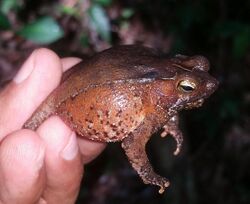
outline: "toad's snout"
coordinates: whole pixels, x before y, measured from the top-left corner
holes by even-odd
[[[207,90],[211,92],[211,94],[217,89],[219,84],[218,79],[217,81],[214,77],[212,80],[208,80],[210,81],[206,83],[206,86]]]

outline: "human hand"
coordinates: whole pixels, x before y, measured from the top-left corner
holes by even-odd
[[[47,96],[54,89],[58,86],[63,72],[81,60],[74,58],[67,58],[61,59],[53,52],[47,49],[42,48],[34,51],[23,65],[18,73],[11,83],[0,92],[0,187],[0,204],[12,203],[29,204],[37,203],[41,204],[46,203],[52,203],[70,204],[75,202],[80,186],[84,165],[92,160],[105,148],[105,144],[94,142],[77,137],[73,131],[62,122],[60,118],[53,116],[48,119],[38,128],[36,132],[25,129],[21,129],[24,123]]]

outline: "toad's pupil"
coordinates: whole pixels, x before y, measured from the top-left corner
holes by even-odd
[[[181,87],[184,91],[189,92],[193,91],[195,89],[191,86],[185,85],[181,85]]]

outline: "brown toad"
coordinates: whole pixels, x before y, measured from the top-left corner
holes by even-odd
[[[24,125],[24,127],[34,130],[46,119],[52,115],[58,115],[79,135],[94,141],[109,142],[114,142],[121,141],[126,154],[134,169],[137,171],[144,183],[156,185],[160,186],[160,193],[164,192],[165,188],[169,186],[169,181],[155,173],[146,155],[145,146],[152,134],[161,128],[165,128],[161,136],[170,134],[177,140],[177,147],[174,155],[179,153],[182,141],[182,133],[178,127],[178,111],[201,106],[205,98],[209,97],[217,88],[218,82],[208,73],[209,67],[209,62],[205,57],[199,56],[195,56],[189,57],[181,55],[177,55],[172,58],[165,58],[152,49],[135,45],[126,45],[112,48],[99,53],[91,58],[80,63],[65,73],[60,86],[51,93]]]

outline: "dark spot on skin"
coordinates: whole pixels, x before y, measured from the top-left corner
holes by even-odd
[[[90,110],[93,110],[95,108],[92,106],[90,106]]]
[[[116,135],[115,135],[111,137],[111,139],[116,140],[117,139]]]
[[[100,120],[100,124],[103,124],[103,120]]]
[[[115,128],[117,128],[117,126],[113,124],[110,124],[110,127]]]
[[[104,136],[108,138],[108,133],[105,131],[103,132]]]
[[[105,111],[106,118],[107,117],[109,117],[109,111]]]
[[[116,117],[120,117],[122,113],[122,112],[121,108],[116,114]]]
[[[71,101],[74,101],[76,97],[73,95],[70,96]]]
[[[119,121],[118,124],[120,127],[122,125],[122,121]]]
[[[152,72],[149,72],[143,75],[142,78],[157,78],[159,75],[159,73],[155,71],[150,71]]]

